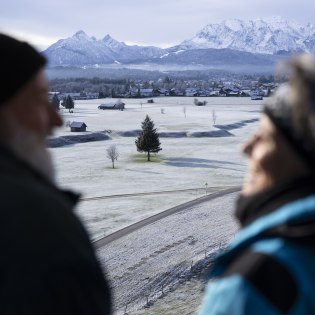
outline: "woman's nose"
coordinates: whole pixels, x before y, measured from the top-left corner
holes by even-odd
[[[257,135],[254,135],[248,139],[243,145],[241,150],[243,154],[246,154],[244,155],[250,156],[254,145],[257,139]]]

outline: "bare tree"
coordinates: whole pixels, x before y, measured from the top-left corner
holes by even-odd
[[[213,111],[212,109],[212,116],[213,126],[216,124],[217,116],[214,109]]]
[[[184,105],[183,110],[183,112],[186,119],[186,107]]]
[[[116,161],[114,160],[117,160],[119,155],[116,145],[112,144],[114,145],[110,145],[106,150],[106,157],[112,161],[112,168],[115,168],[114,162]]]

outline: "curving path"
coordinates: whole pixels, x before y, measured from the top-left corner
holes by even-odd
[[[238,226],[233,217],[234,203],[240,187],[232,187],[170,209],[125,228],[95,242],[94,244],[97,249],[98,256],[108,275],[114,295],[114,304],[117,314],[124,314],[126,306],[128,313],[142,307],[146,304],[155,300],[160,296],[175,288],[185,277],[199,262],[212,255],[236,233]]]

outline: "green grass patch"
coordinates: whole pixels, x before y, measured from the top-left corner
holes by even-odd
[[[156,163],[160,163],[162,160],[162,159],[161,155],[152,153],[151,155],[150,153],[150,161],[148,162],[147,159],[147,153],[140,153],[132,155],[131,156],[131,160],[136,163],[148,163],[152,162]]]

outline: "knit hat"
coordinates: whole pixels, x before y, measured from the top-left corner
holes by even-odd
[[[303,54],[290,59],[286,64],[290,72],[289,77],[289,82],[280,86],[275,93],[265,105],[264,112],[272,121],[282,135],[287,139],[291,146],[313,171],[315,168],[315,60],[313,56],[307,54]]]
[[[27,43],[19,41],[13,38],[3,34],[0,34],[0,66],[1,70],[0,79],[0,106],[2,105],[12,97],[46,64],[46,59]]]

